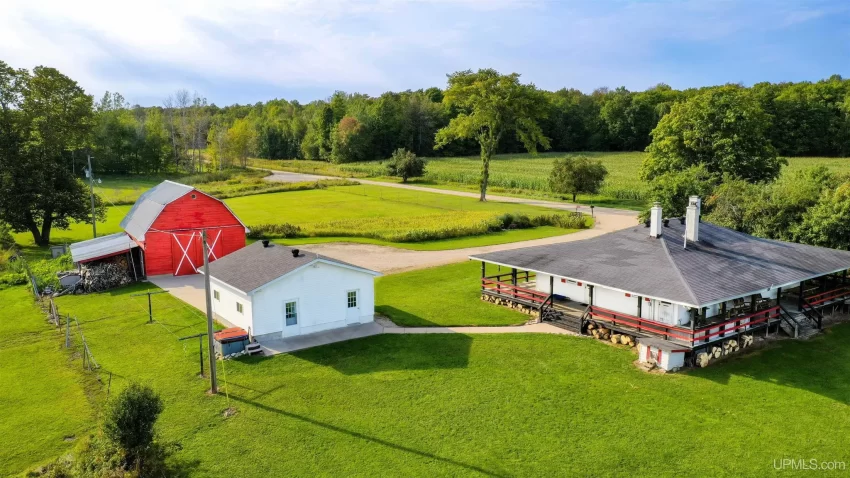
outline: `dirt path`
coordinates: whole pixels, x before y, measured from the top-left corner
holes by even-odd
[[[468,256],[482,253],[581,240],[637,225],[635,211],[596,207],[593,212],[596,221],[594,228],[560,236],[511,243],[460,249],[437,251],[415,251],[385,246],[344,242],[304,245],[303,249],[384,273],[394,273],[464,261]],[[494,201],[524,204],[555,209],[591,213],[590,208],[586,206],[550,201],[490,195],[489,198]],[[446,190],[412,185],[356,179],[360,183],[365,184],[406,189],[457,196],[477,198],[477,193]],[[274,171],[268,180],[286,182],[311,181],[328,177],[278,171]]]

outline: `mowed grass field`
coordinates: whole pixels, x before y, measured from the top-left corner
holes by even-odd
[[[376,312],[386,316],[398,325],[410,327],[435,326],[486,326],[519,325],[529,321],[529,316],[505,307],[496,307],[480,300],[480,262],[466,261],[466,262],[384,276],[376,279]]]
[[[112,372],[112,394],[133,380],[147,384],[162,394],[166,407],[158,426],[163,438],[181,443],[174,460],[191,476],[353,476],[395,475],[416,476],[762,476],[773,473],[773,459],[811,457],[821,460],[850,461],[846,438],[850,435],[850,348],[850,325],[838,326],[810,341],[783,341],[757,353],[702,369],[671,375],[646,374],[633,367],[634,351],[583,338],[540,334],[474,335],[452,334],[381,335],[269,358],[243,358],[219,364],[220,395],[206,395],[207,381],[198,378],[197,342],[176,339],[204,330],[204,317],[167,294],[154,295],[155,324],[148,324],[144,297],[129,297],[149,286],[137,285],[108,293],[58,298],[59,310],[78,316],[103,377]],[[39,425],[8,427],[4,436],[7,443],[26,443],[40,437]],[[44,454],[16,460],[7,470],[41,462]],[[64,413],[80,421],[89,420],[89,411],[72,409]],[[49,380],[44,374],[31,377],[29,388]],[[419,314],[407,304],[388,302],[396,308]],[[0,449],[0,462],[8,462],[8,446]],[[429,279],[440,281],[442,271],[431,270]],[[237,412],[226,419],[222,412],[230,406]],[[441,299],[435,296],[431,307],[438,313]],[[62,362],[50,361],[49,367],[63,367]]]
[[[568,153],[541,153],[534,156],[527,154],[496,155],[491,162],[490,193],[495,194],[572,200],[553,195],[548,189],[548,178],[554,159],[564,157]],[[580,203],[639,210],[646,206],[646,185],[639,180],[639,170],[646,153],[640,152],[585,152],[568,154],[582,154],[601,160],[610,173],[599,195],[579,195],[576,200]],[[440,157],[428,158],[426,175],[412,183],[456,190],[477,191],[480,173],[480,157],[467,157]],[[348,177],[367,177],[380,180],[399,181],[394,178],[385,177],[384,165],[379,161],[355,163],[336,165],[324,162],[297,160],[266,160],[256,159],[251,162],[255,167]],[[839,173],[850,173],[850,158],[800,157],[788,158],[789,164],[784,171],[784,175],[811,166],[823,165]]]
[[[554,214],[554,210],[533,206],[496,202],[481,203],[475,199],[376,186],[359,185],[331,187],[323,189],[251,195],[224,200],[247,226],[270,223],[290,223],[301,227],[307,232],[323,237],[280,241],[289,244],[298,244],[344,240],[406,247],[410,249],[435,250],[512,242],[571,233],[576,230],[550,227],[516,230],[442,240],[414,242],[381,241],[380,236],[392,236],[395,232],[406,233],[416,227],[436,229],[453,225],[460,226],[475,224],[502,213],[520,213],[529,215]],[[52,243],[71,243],[92,238],[91,224],[75,223],[67,230],[53,229]],[[121,232],[120,222],[132,206],[109,207],[106,221],[97,223],[98,235]],[[38,253],[30,233],[15,234],[16,241],[34,254]]]
[[[3,444],[0,448],[0,476],[12,476],[35,464],[54,458],[72,449],[91,427],[95,417],[96,400],[103,392],[94,379],[81,373],[82,364],[73,358],[72,351],[63,348],[64,331],[47,324],[46,316],[34,302],[32,293],[25,287],[16,287],[0,291],[0,301],[3,305],[0,314],[0,413],[0,436]]]

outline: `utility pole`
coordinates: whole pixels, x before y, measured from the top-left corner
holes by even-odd
[[[214,348],[213,323],[211,291],[209,269],[209,253],[207,241],[207,231],[203,228],[201,237],[203,244],[203,260],[205,288],[206,309],[207,319],[207,332],[209,353],[211,393],[216,394],[217,390],[216,362]]]
[[[94,176],[91,163],[92,158],[90,154],[87,155],[88,166],[87,175],[89,179],[90,187],[90,196],[92,217],[93,237],[95,238],[97,237],[96,228],[95,201],[93,192],[93,188]]]

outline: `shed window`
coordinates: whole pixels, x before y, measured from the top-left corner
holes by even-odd
[[[241,302],[236,302],[236,308],[237,312],[242,313],[243,313],[243,306]]]
[[[347,294],[347,307],[350,308],[356,308],[357,306],[357,292],[358,291],[354,290],[352,291],[348,291]]]
[[[219,300],[220,302],[220,292],[218,290],[214,290],[214,296],[215,300]]]
[[[291,326],[297,324],[297,305],[295,301],[285,302],[285,320],[286,326]]]

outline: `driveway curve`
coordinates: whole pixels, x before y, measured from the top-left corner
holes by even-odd
[[[469,256],[483,253],[581,240],[637,225],[637,212],[613,208],[595,207],[593,213],[595,220],[594,228],[564,235],[511,243],[451,250],[431,251],[417,251],[377,245],[341,242],[303,245],[303,249],[387,274],[437,266],[463,261]],[[588,206],[550,201],[502,196],[490,195],[489,199],[494,201],[524,204],[560,210],[578,211],[590,214],[592,210]],[[477,193],[448,190],[405,184],[358,179],[353,179],[363,184],[387,187],[408,189],[432,193],[477,198]],[[319,179],[335,179],[327,176],[310,175],[280,171],[274,171],[266,180],[286,182],[313,181]]]

